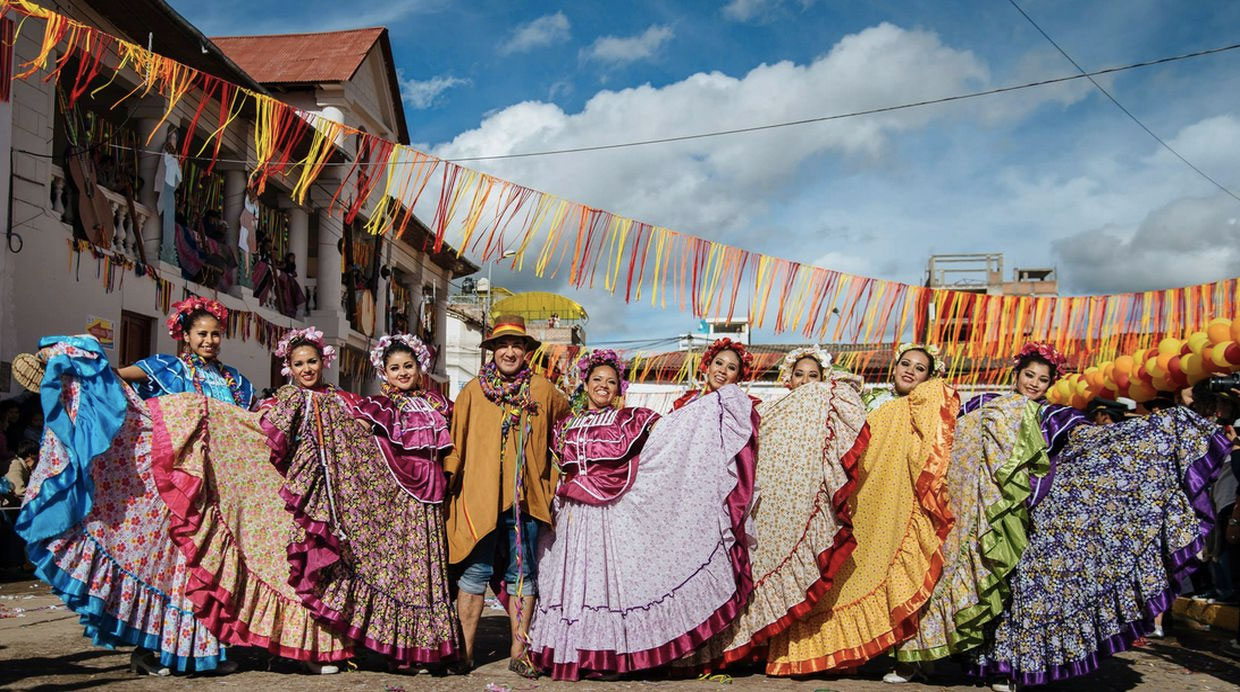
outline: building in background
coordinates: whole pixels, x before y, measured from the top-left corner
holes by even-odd
[[[272,174],[262,195],[253,193],[246,161],[256,161],[253,137],[255,112],[248,106],[226,127],[216,163],[196,155],[218,126],[216,100],[201,108],[202,93],[192,91],[173,106],[155,92],[110,106],[141,83],[135,72],[104,67],[92,86],[108,85],[71,103],[66,84],[79,70],[76,58],[64,67],[60,84],[35,75],[12,83],[11,101],[0,106],[0,165],[7,168],[13,187],[11,217],[21,242],[0,254],[0,369],[18,353],[33,349],[42,335],[98,332],[114,365],[127,364],[152,353],[176,350],[163,325],[167,305],[189,294],[217,297],[233,313],[222,357],[261,387],[283,383],[270,351],[283,330],[316,325],[342,353],[340,364],[325,376],[352,391],[372,391],[373,377],[365,354],[372,340],[387,330],[413,331],[430,343],[438,358],[429,380],[447,390],[444,349],[449,281],[478,269],[448,248],[430,253],[432,233],[416,219],[400,238],[369,236],[362,230],[380,200],[353,162],[372,156],[355,138],[338,138],[328,165],[302,205],[292,201],[293,178]],[[71,0],[56,7],[63,14],[193,67],[316,114],[311,118],[337,121],[386,139],[409,143],[388,31],[382,28],[328,33],[208,39],[161,0]],[[42,32],[23,31],[13,48],[18,65],[36,55]],[[358,199],[332,200],[342,184]],[[356,215],[346,224],[342,207],[356,206]],[[17,385],[0,381],[0,397]],[[179,181],[168,174],[170,165],[179,170]],[[179,157],[187,141],[189,157]]]

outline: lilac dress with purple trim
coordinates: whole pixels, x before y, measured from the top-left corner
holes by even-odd
[[[555,531],[540,544],[537,605],[530,633],[532,659],[561,680],[653,668],[689,653],[734,620],[753,590],[746,525],[754,491],[756,437],[750,400],[734,385],[700,398],[661,419],[650,410],[632,408],[585,412],[558,431],[554,445],[567,472],[558,492]]]

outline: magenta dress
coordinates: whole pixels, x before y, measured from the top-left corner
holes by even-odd
[[[747,601],[753,587],[745,527],[754,491],[756,437],[749,400],[737,387],[726,387],[660,419],[652,410],[633,408],[588,411],[573,418],[556,432],[555,447],[565,474],[557,493],[555,531],[541,541],[538,579],[539,595],[530,634],[532,659],[561,681],[659,667],[688,653],[729,624]]]

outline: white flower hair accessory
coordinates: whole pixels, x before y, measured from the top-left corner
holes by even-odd
[[[808,357],[817,361],[824,372],[829,369],[833,360],[831,354],[824,350],[819,345],[815,345],[798,348],[788,352],[781,363],[778,378],[779,382],[785,386],[790,386],[796,363],[802,359]]]
[[[917,343],[903,343],[897,348],[894,362],[898,362],[901,357],[907,352],[911,350],[919,350],[928,354],[931,360],[931,371],[935,376],[942,377],[946,374],[946,362],[941,353],[941,349],[937,346]]]
[[[294,329],[286,333],[278,343],[273,355],[275,355],[283,360],[281,374],[288,378],[292,376],[290,360],[292,351],[298,346],[307,344],[315,346],[319,352],[322,362],[323,368],[330,368],[336,357],[336,351],[333,346],[327,345],[324,334],[314,326],[301,329]]]
[[[428,373],[431,365],[431,356],[429,348],[418,338],[410,334],[395,334],[382,336],[370,352],[370,361],[375,369],[377,378],[383,379],[384,367],[384,355],[389,346],[397,342],[402,343],[412,351],[422,373]]]

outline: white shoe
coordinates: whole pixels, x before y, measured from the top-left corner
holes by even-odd
[[[338,666],[331,664],[319,664],[311,662],[306,662],[305,665],[307,669],[311,674],[318,675],[331,675],[339,673],[340,671]]]
[[[1011,680],[999,682],[991,684],[991,689],[995,692],[1017,692],[1017,684]]]
[[[1148,638],[1155,639],[1160,639],[1164,638],[1164,633],[1163,629],[1161,625],[1155,625],[1153,630],[1148,636]]]
[[[906,663],[899,663],[896,668],[885,675],[882,679],[884,683],[895,684],[903,684],[911,682],[918,679],[926,680],[926,671],[921,665]]]

